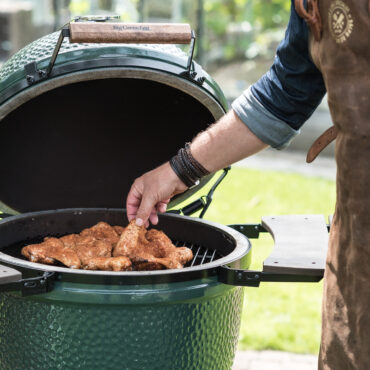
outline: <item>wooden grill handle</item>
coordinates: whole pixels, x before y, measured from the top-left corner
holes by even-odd
[[[189,24],[157,23],[107,23],[85,22],[72,22],[69,25],[71,43],[137,43],[170,44],[186,44],[190,43],[192,36],[192,32]]]

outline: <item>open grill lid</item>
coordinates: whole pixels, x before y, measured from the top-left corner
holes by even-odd
[[[0,159],[0,170],[2,177],[0,192],[1,209],[12,213],[71,207],[122,207],[133,180],[145,172],[165,162],[198,133],[225,113],[227,105],[221,90],[208,74],[179,49],[171,45],[81,44],[71,44],[68,39],[59,38],[61,46],[53,68],[47,74],[50,59],[58,39],[59,32],[37,40],[11,58],[0,70],[0,145],[2,152]],[[185,199],[207,183],[212,176],[207,176],[200,184],[173,201],[172,206]]]

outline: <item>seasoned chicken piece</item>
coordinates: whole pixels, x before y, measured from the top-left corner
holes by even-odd
[[[119,236],[120,236],[125,229],[125,227],[120,226],[116,225],[118,226],[113,226],[113,228],[117,233]]]
[[[139,271],[148,270],[156,270],[165,268],[170,269],[179,269],[184,267],[176,258],[176,256],[172,256],[167,258],[158,258],[154,257],[149,253],[145,253],[139,252],[139,256],[135,256],[130,258],[132,262],[135,266],[135,269]]]
[[[161,231],[154,229],[150,229],[152,230],[147,231],[145,237],[149,242],[150,248],[147,248],[147,251],[153,254],[154,257],[159,258],[163,258],[162,263],[154,262],[148,262],[144,263],[136,262],[135,265],[136,270],[140,271],[151,270],[159,270],[165,267],[170,268],[182,268],[187,262],[191,261],[193,257],[193,253],[189,248],[185,247],[178,247],[174,246],[169,238]]]
[[[145,237],[149,242],[150,244],[150,249],[154,256],[157,257],[162,258],[167,256],[168,252],[168,251],[172,251],[173,248],[177,249],[176,248],[172,243],[171,241],[164,233],[159,231],[155,229],[151,229],[146,232]]]
[[[135,261],[135,270],[138,271],[151,271],[158,270],[162,270],[166,267],[163,264],[155,262],[144,262],[140,263],[139,261]]]
[[[127,256],[136,265],[138,270],[142,270],[143,268],[154,269],[158,268],[160,265],[170,269],[182,268],[185,263],[192,259],[193,256],[191,250],[185,247],[178,248],[172,244],[171,240],[160,231],[156,230],[151,230],[147,232],[145,228],[137,226],[133,219],[122,234],[119,241],[113,250],[113,256]]]
[[[75,234],[70,234],[64,236],[59,239],[60,240],[62,241],[65,247],[74,249],[76,244],[76,242],[79,238],[79,235]]]
[[[82,268],[91,270],[130,271],[133,263],[136,270],[157,270],[165,268],[172,269],[181,268],[194,257],[191,250],[185,247],[176,247],[164,233],[155,229],[148,231],[143,227],[137,227],[134,220],[125,228],[120,226],[111,226],[104,222],[100,222],[90,228],[85,229],[79,234],[72,234],[64,236],[59,239],[52,237],[45,237],[43,243],[27,246],[22,249],[22,254],[31,261],[49,264],[53,264],[58,261],[71,268]]]
[[[22,249],[22,254],[27,257],[30,261],[51,264],[58,261],[71,268],[78,269],[81,267],[81,262],[76,252],[72,249],[64,246],[63,242],[61,240],[51,237],[53,238],[48,238],[43,242],[39,244],[35,244],[27,246]]]
[[[37,262],[45,264],[53,264],[55,263],[55,259],[48,256],[46,256],[46,251],[44,247],[45,246],[41,246],[42,243],[38,244],[34,244],[23,247],[21,251],[22,255],[32,262]]]
[[[152,229],[146,232],[146,238],[152,246],[153,252],[157,251],[156,253],[156,257],[162,257],[173,258],[177,259],[180,263],[184,265],[188,262],[192,260],[193,256],[191,249],[184,247],[176,247],[166,235],[161,231],[154,229]]]
[[[192,261],[193,257],[193,253],[192,253],[191,249],[188,248],[184,246],[182,247],[177,247],[175,252],[176,257],[180,262],[180,263],[184,265],[189,262]],[[170,256],[172,255],[171,253]]]
[[[117,257],[98,257],[92,258],[84,265],[84,269],[91,270],[96,270],[117,271],[130,271],[132,268],[132,264],[129,258],[122,256]]]
[[[91,258],[100,257],[111,257],[112,245],[107,239],[98,240],[91,235],[86,235],[84,236],[73,234],[67,235],[61,238],[60,239],[66,247],[72,248],[77,254],[80,259],[83,266],[88,263]]]
[[[99,223],[90,228],[85,229],[79,234],[82,236],[92,236],[97,239],[102,240],[108,240],[113,245],[115,245],[119,240],[119,235],[115,229],[111,226],[105,222],[99,222]]]
[[[136,225],[135,220],[132,220],[121,235],[119,241],[113,249],[113,256],[126,256],[130,258],[138,256],[138,253],[142,252],[144,247],[148,242],[145,237],[146,230],[144,227],[140,227]],[[138,247],[140,243],[140,251]]]
[[[96,240],[96,239],[88,243],[84,242],[83,240],[76,243],[76,248],[75,250],[79,257],[80,257],[81,261],[84,266],[89,263],[89,260],[93,258],[104,257],[111,257],[112,245],[109,241],[105,240]]]

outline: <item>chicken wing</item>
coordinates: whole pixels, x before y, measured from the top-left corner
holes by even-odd
[[[75,247],[76,243],[79,238],[79,235],[75,234],[71,234],[61,237],[60,240],[61,240],[65,247],[75,249]],[[46,239],[47,238],[43,239],[46,240]]]
[[[110,226],[108,223],[104,222],[100,222],[90,228],[85,229],[79,234],[82,236],[92,236],[96,239],[109,241],[112,245],[115,245],[119,240],[119,235],[114,227]],[[117,230],[121,230],[118,227]]]
[[[117,271],[130,271],[132,264],[129,258],[122,256],[117,257],[97,257],[89,259],[88,262],[84,265],[84,269],[90,270],[94,270]]]
[[[66,247],[60,239],[55,238],[51,237],[53,238],[48,238],[43,242],[39,244],[35,244],[27,246],[22,249],[22,254],[30,260],[30,261],[35,262],[50,264],[52,264],[58,261],[71,268],[75,269],[79,269],[81,266],[81,262],[77,254],[73,249]]]
[[[192,259],[193,255],[190,249],[186,248],[187,247],[178,248],[172,244],[171,240],[160,231],[156,230],[151,230],[147,232],[145,228],[137,226],[134,219],[129,224],[122,234],[119,241],[113,250],[113,256],[125,256],[129,258],[138,270],[143,270],[143,267],[147,269],[158,269],[161,265],[161,268],[175,269],[182,268],[184,264]]]
[[[163,257],[172,258],[176,259],[183,265],[192,260],[193,256],[191,249],[184,247],[176,247],[166,235],[161,231],[154,229],[152,229],[146,232],[146,237],[152,247],[153,252],[156,253],[156,257]]]
[[[132,220],[121,235],[119,241],[113,249],[113,256],[126,256],[131,259],[137,257],[137,252],[140,252],[138,248],[139,244],[142,250],[148,242],[145,237],[146,230],[144,227],[140,227],[136,225],[135,220]]]
[[[125,229],[125,227],[119,226],[113,226],[113,228],[119,236],[120,236]]]

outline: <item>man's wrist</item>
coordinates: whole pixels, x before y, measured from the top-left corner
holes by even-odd
[[[174,185],[174,188],[180,192],[182,192],[188,189],[188,188],[181,180],[176,174],[172,168],[169,162],[169,161],[163,165],[165,169],[166,175],[167,180]]]

